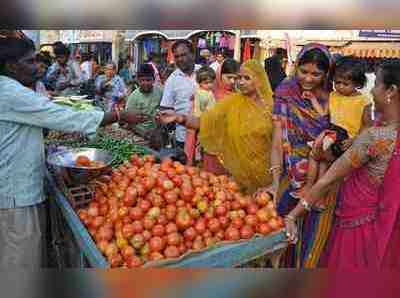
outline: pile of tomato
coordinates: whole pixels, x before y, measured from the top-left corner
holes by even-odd
[[[234,241],[250,239],[257,234],[266,235],[281,229],[284,225],[282,220],[277,214],[270,196],[266,192],[254,197],[241,194],[237,183],[226,176],[218,176],[202,171],[196,167],[186,166],[168,159],[156,164],[154,156],[148,155],[142,158],[134,154],[129,161],[112,171],[112,175],[101,178],[94,198],[87,208],[78,210],[79,218],[87,228],[99,249],[113,267],[140,267],[146,262],[177,258],[189,252],[202,250],[223,241]]]

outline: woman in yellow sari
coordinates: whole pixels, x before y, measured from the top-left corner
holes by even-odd
[[[251,194],[268,185],[272,182],[272,176],[268,173],[269,165],[269,158],[272,140],[272,119],[273,93],[264,69],[257,60],[249,60],[240,67],[239,82],[240,93],[232,94],[216,104],[213,108],[202,114],[200,118],[189,115],[179,115],[170,110],[161,112],[158,116],[160,121],[164,123],[176,122],[189,128],[199,130],[199,139],[202,146],[207,152],[218,155],[223,165],[240,185],[244,192]]]

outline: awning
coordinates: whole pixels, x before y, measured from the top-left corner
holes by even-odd
[[[379,43],[365,42],[367,43],[354,43],[338,51],[339,52],[344,55],[352,55],[356,57],[365,58],[400,58],[400,43],[385,42]]]

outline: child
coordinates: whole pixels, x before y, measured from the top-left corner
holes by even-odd
[[[331,92],[329,99],[329,105],[325,108],[321,106],[311,92],[304,92],[303,96],[311,100],[314,108],[321,116],[329,113],[330,117],[331,127],[322,133],[312,145],[313,149],[310,155],[308,175],[305,187],[292,195],[296,197],[304,195],[320,177],[322,177],[331,164],[345,151],[351,146],[352,140],[363,129],[370,126],[372,122],[369,102],[367,97],[357,90],[363,88],[366,82],[365,70],[362,64],[350,57],[343,57],[337,61],[334,73],[334,83],[335,91]],[[323,209],[323,202],[316,205]]]
[[[195,117],[200,117],[202,113],[208,110],[215,105],[215,99],[212,91],[214,87],[214,82],[216,78],[215,71],[211,67],[207,66],[202,66],[196,73],[196,79],[198,86],[197,90],[192,98],[192,112]],[[196,132],[192,130],[188,130],[186,139],[185,144],[185,152],[187,156],[187,164],[192,165],[194,161],[200,161],[200,147],[197,140]]]

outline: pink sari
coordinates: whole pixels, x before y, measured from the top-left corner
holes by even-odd
[[[400,268],[400,222],[399,218],[400,212],[400,143],[399,131],[397,138],[396,146],[391,160],[385,174],[385,179],[380,194],[382,198],[380,202],[380,211],[377,223],[377,227],[379,232],[378,237],[378,250],[379,264],[380,268]]]
[[[354,171],[344,182],[340,191],[338,205],[336,211],[335,225],[332,231],[325,254],[321,261],[321,266],[335,269],[376,269],[380,267],[400,267],[399,255],[400,251],[400,231],[398,223],[398,213],[400,209],[400,201],[398,197],[400,190],[400,160],[399,156],[400,146],[400,139],[398,135],[395,149],[384,178],[383,186],[378,186],[371,181],[366,167],[362,167]]]

